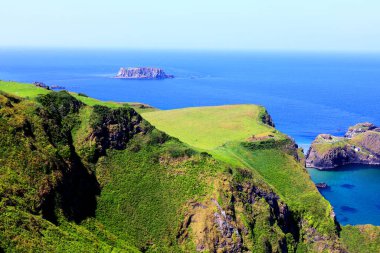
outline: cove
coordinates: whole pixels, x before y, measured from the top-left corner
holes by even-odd
[[[325,170],[323,171],[312,168],[308,169],[310,176],[315,183],[326,182],[329,187],[325,189],[320,189],[321,194],[329,201],[334,208],[338,221],[343,225],[352,224],[350,225],[365,224],[369,224],[380,225],[380,186],[379,182],[380,174],[380,166],[356,165],[350,165],[331,170]]]

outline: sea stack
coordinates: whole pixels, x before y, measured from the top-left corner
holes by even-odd
[[[166,74],[163,70],[159,68],[145,67],[140,67],[126,68],[122,67],[119,71],[115,77],[115,78],[124,79],[160,79],[175,78],[173,77],[175,76]]]
[[[351,164],[357,164],[380,165],[380,128],[371,123],[365,122],[367,123],[360,123],[352,127],[350,127],[344,137],[338,137],[327,134],[319,134],[312,144],[306,156],[306,166],[323,170],[326,169],[332,169],[341,166]]]

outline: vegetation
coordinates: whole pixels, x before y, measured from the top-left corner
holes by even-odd
[[[227,105],[229,106],[205,107],[200,107],[145,113],[142,115],[147,121],[151,122],[154,126],[170,135],[178,138],[182,141],[196,148],[208,150],[216,148],[230,141],[245,140],[253,136],[263,136],[271,134],[275,136],[281,135],[275,129],[262,123],[259,116],[265,112],[265,108],[254,105]]]
[[[347,247],[350,252],[361,252],[356,243],[362,239],[368,249],[378,250],[378,227],[344,227],[339,238],[339,227],[335,223],[329,203],[320,195],[300,162],[302,158],[293,141],[270,126],[265,108],[249,105],[196,108],[168,111],[159,111],[146,105],[103,102],[79,94],[50,91],[25,84],[0,82],[0,195],[0,252],[192,252],[196,251],[217,252],[339,252]],[[143,113],[141,117],[135,109]],[[15,89],[18,95],[11,94]]]
[[[348,225],[348,226],[343,227],[341,234],[343,241],[347,246],[348,252],[364,253],[369,252],[380,252],[380,227],[370,225],[358,226],[352,226]]]
[[[256,183],[265,182],[288,204],[290,208],[321,233],[326,235],[334,233],[336,227],[333,219],[331,219],[332,208],[328,202],[320,195],[303,166],[298,161],[298,153],[291,140],[270,126],[264,124],[258,116],[266,111],[262,107],[247,105],[214,107],[182,109],[169,111],[161,111],[143,114],[146,119],[163,131],[200,150],[206,150],[218,159],[237,166],[251,169],[258,181]],[[229,119],[234,123],[226,124]],[[253,133],[254,137],[249,139]],[[177,126],[176,122],[181,122]]]
[[[0,81],[0,89],[1,91],[9,93],[19,97],[27,98],[31,98],[31,99],[35,98],[39,95],[43,95],[52,92],[52,91],[29,84],[20,83],[9,81],[8,82],[4,81]]]

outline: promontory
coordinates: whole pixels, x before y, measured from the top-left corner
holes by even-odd
[[[367,123],[361,123],[349,128],[344,137],[338,137],[327,134],[322,134],[318,135],[312,144],[306,156],[306,166],[321,169],[332,169],[340,166],[352,164],[380,165],[380,128],[371,123],[365,122]]]
[[[160,79],[175,78],[173,77],[175,76],[166,74],[163,70],[159,68],[147,67],[136,67],[126,68],[122,67],[119,71],[115,77],[115,78],[124,79]]]

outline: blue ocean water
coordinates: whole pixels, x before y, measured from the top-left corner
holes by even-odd
[[[264,105],[272,116],[278,129],[291,136],[302,146],[307,148],[318,133],[330,133],[336,135],[342,135],[350,125],[365,121],[380,124],[380,54],[349,54],[256,52],[158,51],[88,50],[52,50],[0,49],[0,79],[27,82],[41,81],[51,85],[60,85],[71,91],[80,92],[99,99],[126,102],[143,102],[162,109],[169,109],[193,106],[251,103]],[[163,68],[168,74],[174,74],[177,78],[164,80],[121,80],[112,78],[122,66],[150,66]],[[375,204],[373,207],[379,214],[370,219],[354,219],[354,213],[346,213],[347,222],[364,223],[379,223],[380,214]],[[369,170],[358,169],[363,175],[360,183],[365,186],[368,180],[373,180],[373,175],[365,176]],[[332,202],[340,198],[339,194],[323,194]],[[335,178],[338,174],[330,173],[328,177]],[[380,203],[380,196],[377,196],[376,204]],[[375,192],[380,192],[380,185]]]
[[[338,221],[342,224],[365,224],[369,223],[377,225],[380,225],[380,208],[379,187],[380,171],[379,167],[375,167],[360,165],[351,166],[346,166],[333,171],[320,171],[316,169],[308,169],[309,172],[314,182],[323,182],[327,183],[329,187],[320,191],[330,202],[334,208]]]

